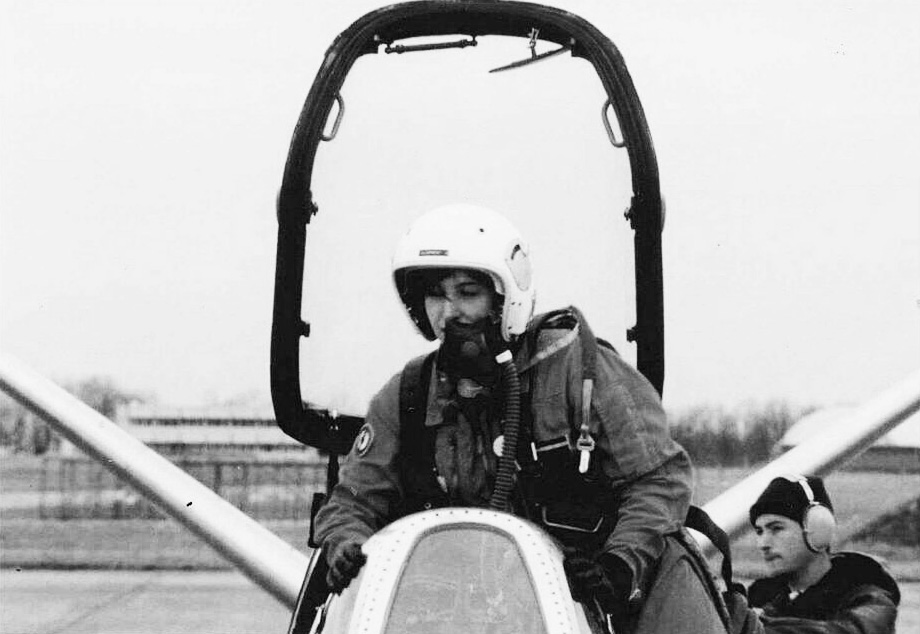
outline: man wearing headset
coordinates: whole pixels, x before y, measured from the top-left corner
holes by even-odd
[[[670,437],[661,401],[651,384],[610,347],[595,339],[577,310],[557,311],[548,319],[533,316],[535,294],[527,243],[504,217],[489,209],[455,204],[422,215],[400,241],[393,259],[394,284],[409,316],[423,336],[440,344],[435,358],[409,385],[427,393],[427,401],[415,408],[402,408],[405,380],[411,365],[391,379],[371,401],[364,425],[342,467],[340,480],[313,524],[329,565],[328,583],[334,593],[346,588],[365,562],[360,546],[371,534],[404,514],[438,506],[493,506],[502,485],[508,502],[497,505],[535,520],[569,549],[565,565],[575,593],[586,603],[594,602],[622,630],[645,598],[668,535],[679,529],[688,509],[692,476],[688,455]],[[513,417],[501,408],[519,394],[520,434],[507,430]],[[503,439],[516,437],[517,450],[509,456]],[[404,411],[421,418],[410,430]],[[503,482],[503,463],[511,468]]]
[[[750,509],[750,521],[756,532],[758,547],[771,576],[753,581],[748,590],[748,603],[760,617],[760,622],[766,632],[780,634],[807,633],[838,633],[881,634],[894,632],[900,594],[896,582],[877,561],[865,555],[853,552],[831,552],[836,524],[832,505],[822,479],[815,477],[789,476],[773,479]]]

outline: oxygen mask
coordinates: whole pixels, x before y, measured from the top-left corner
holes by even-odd
[[[506,347],[500,336],[498,325],[487,318],[471,324],[463,323],[456,320],[448,320],[445,325],[444,336],[438,358],[438,366],[451,377],[459,380],[468,379],[484,387],[494,387],[500,375],[500,366],[494,357]]]

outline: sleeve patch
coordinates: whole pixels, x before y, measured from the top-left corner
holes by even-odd
[[[363,457],[368,451],[373,443],[374,435],[373,429],[369,424],[365,423],[357,435],[354,446],[355,451],[358,457]]]

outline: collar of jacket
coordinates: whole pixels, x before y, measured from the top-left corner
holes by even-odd
[[[515,364],[520,375],[529,370],[542,361],[571,345],[578,339],[580,329],[578,323],[572,328],[544,328],[538,333],[534,351],[526,338],[520,349],[515,356]]]

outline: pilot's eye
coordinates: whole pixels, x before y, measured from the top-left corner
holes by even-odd
[[[459,295],[464,298],[470,299],[479,297],[484,291],[483,287],[477,284],[463,285],[459,290]]]

